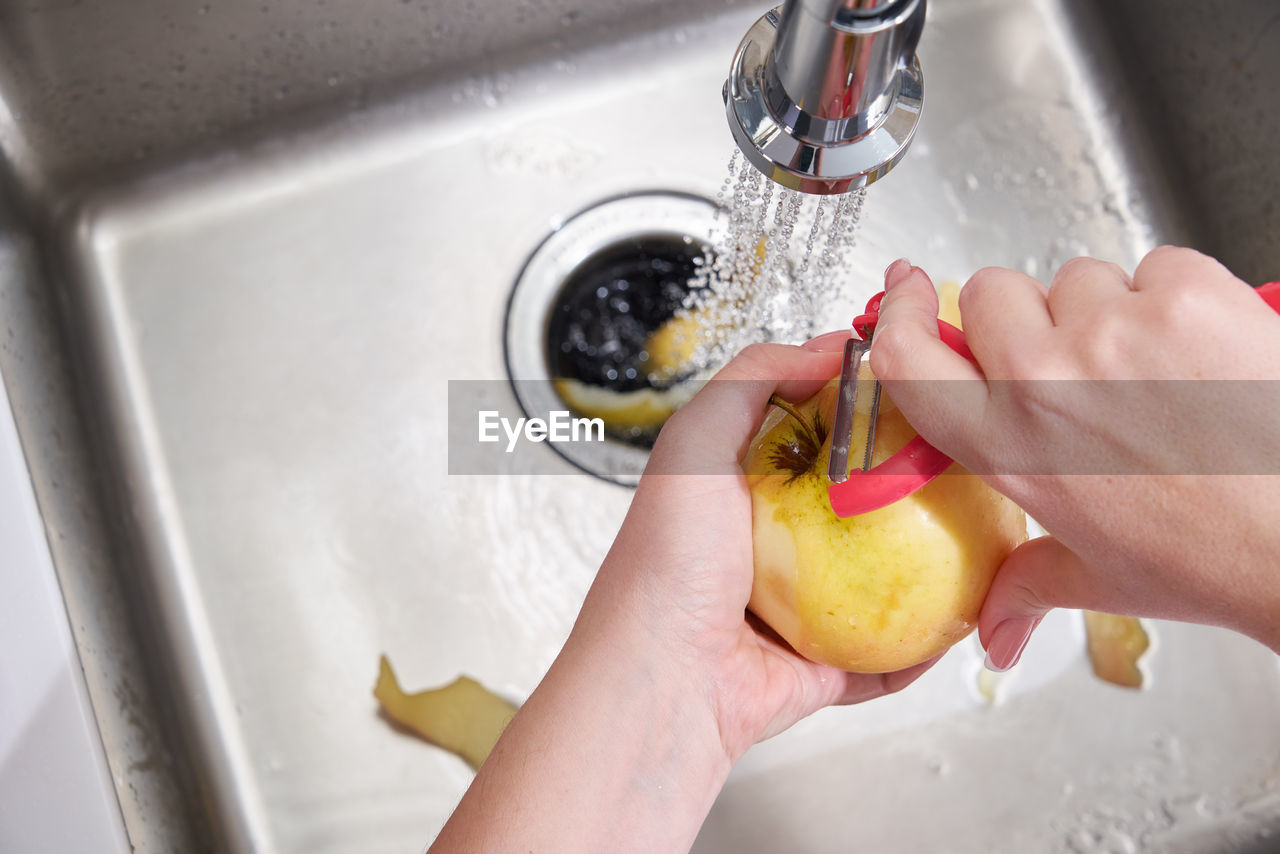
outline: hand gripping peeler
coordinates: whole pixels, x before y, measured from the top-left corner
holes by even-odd
[[[877,510],[914,493],[945,471],[953,461],[918,435],[888,459],[871,467],[881,391],[879,380],[872,380],[870,412],[861,465],[850,470],[849,457],[853,435],[854,417],[860,386],[859,371],[862,360],[869,352],[884,292],[872,296],[863,313],[852,321],[856,337],[846,341],[842,362],[828,471],[830,507],[838,517],[844,518]],[[938,319],[939,338],[957,353],[972,361],[973,357],[961,329]],[[1275,311],[1280,312],[1280,280],[1257,287],[1256,292]]]

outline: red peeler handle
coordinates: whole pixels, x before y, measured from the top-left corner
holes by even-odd
[[[841,518],[862,514],[887,506],[917,491],[947,469],[953,461],[918,435],[888,459],[866,471],[854,470],[843,483],[829,485],[829,501],[834,513]],[[854,319],[853,328],[863,340],[870,340],[879,315],[880,304],[884,296],[882,291],[871,298],[863,314]],[[960,329],[939,319],[938,326],[940,339],[962,356],[970,360],[974,358]]]
[[[914,493],[947,469],[953,461],[917,435],[893,456],[867,471],[852,470],[846,482],[829,485],[829,500],[833,511],[838,517],[845,518],[882,508]],[[853,328],[863,340],[869,340],[878,320],[880,304],[884,296],[882,291],[871,298],[863,314],[854,319]],[[959,354],[970,360],[974,359],[961,330],[940,319],[938,323],[940,339]],[[1266,283],[1256,289],[1258,294],[1273,310],[1280,313],[1280,281]]]
[[[1267,283],[1256,288],[1257,294],[1274,310],[1280,314],[1280,281],[1275,281]]]
[[[879,312],[885,293],[881,292],[873,296],[868,302],[863,314],[855,317],[852,324],[855,331],[864,340],[869,340],[878,321]],[[938,327],[941,340],[962,356],[973,362],[974,357],[969,348],[962,331],[946,321],[938,320]],[[1276,299],[1280,299],[1279,292]]]

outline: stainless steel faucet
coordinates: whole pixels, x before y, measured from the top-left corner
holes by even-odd
[[[863,187],[885,175],[904,156],[916,129],[923,104],[923,77],[915,51],[924,24],[926,0],[790,0],[766,14],[751,27],[736,52],[723,92],[729,124],[735,140],[748,160],[776,183],[811,195],[840,194]]]

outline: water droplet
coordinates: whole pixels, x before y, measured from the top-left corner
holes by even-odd
[[[809,196],[774,184],[733,150],[715,201],[717,227],[721,232],[716,254],[697,266],[690,293],[683,310],[702,312],[700,338],[693,357],[694,366],[707,373],[751,342],[765,340],[798,341],[810,337],[826,306],[842,297],[849,283],[847,257],[854,245],[864,197],[863,191],[830,198]],[[800,240],[794,235],[802,228]]]

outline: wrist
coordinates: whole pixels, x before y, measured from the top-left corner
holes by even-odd
[[[1266,517],[1268,509],[1273,505],[1263,498],[1238,514],[1252,524],[1242,527],[1236,535],[1241,550],[1234,555],[1233,592],[1238,604],[1234,610],[1237,616],[1235,628],[1280,654],[1280,534]],[[1268,492],[1271,497],[1279,494],[1280,480],[1269,479],[1273,488]]]
[[[511,722],[432,850],[637,851],[688,850],[730,770],[709,705],[669,657],[657,635],[631,617],[587,608],[545,678]]]
[[[1252,602],[1254,606],[1252,618],[1239,627],[1240,631],[1258,641],[1280,656],[1280,577],[1266,585],[1266,590]]]
[[[684,850],[689,848],[733,766],[723,748],[704,686],[689,677],[691,670],[672,659],[656,631],[635,621],[615,621],[607,638],[587,633],[586,627],[577,626],[553,668],[550,696],[574,705],[573,738],[588,746],[599,779],[590,787],[590,808],[602,819],[588,850]]]
[[[678,634],[665,628],[662,616],[648,613],[640,602],[631,607],[593,608],[585,607],[555,665],[572,673],[574,678],[603,687],[608,684],[615,703],[626,708],[626,719],[633,726],[680,733],[682,759],[677,768],[697,768],[698,777],[713,781],[717,791],[738,756],[724,742],[716,697],[717,677],[696,651],[673,639]]]

